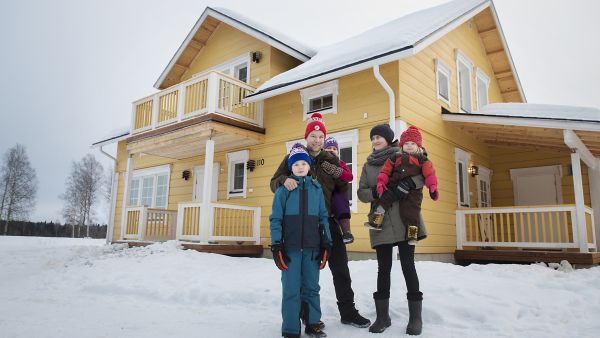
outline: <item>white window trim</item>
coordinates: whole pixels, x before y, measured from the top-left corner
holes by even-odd
[[[335,138],[338,142],[339,148],[351,146],[352,148],[352,173],[353,177],[352,186],[352,199],[350,209],[352,213],[358,213],[358,199],[357,195],[358,185],[358,158],[357,154],[358,150],[359,136],[358,129],[353,129],[351,130],[328,134],[327,135]],[[288,154],[292,146],[296,143],[300,143],[306,146],[306,141],[303,139],[299,139],[286,142],[286,150]]]
[[[249,150],[244,150],[231,153],[227,153],[227,166],[228,170],[227,175],[228,175],[227,182],[227,199],[233,198],[237,197],[246,198],[247,194],[247,180],[248,174],[246,168],[246,164],[249,159]],[[233,183],[234,165],[240,163],[244,163],[244,168],[243,189],[238,192],[232,192],[233,188]]]
[[[487,181],[489,184],[489,188],[486,195],[487,201],[489,205],[488,207],[492,207],[491,198],[491,182],[492,170],[484,166],[478,165],[477,186],[477,199],[478,207],[480,208],[484,207],[481,204],[481,181]]]
[[[513,184],[513,196],[515,203],[519,200],[518,191],[516,187],[516,178],[519,177],[530,176],[551,175],[555,175],[555,184],[557,196],[558,204],[563,204],[562,183],[562,178],[563,174],[562,170],[562,166],[560,165],[544,166],[540,167],[518,168],[509,170],[511,180]]]
[[[470,205],[469,175],[468,170],[471,154],[459,148],[455,148],[455,161],[457,189],[457,204],[459,208],[471,206]],[[458,163],[463,163],[463,174],[465,178],[465,185],[464,189],[465,193],[465,205],[461,205],[460,196],[460,182],[458,168]]]
[[[191,78],[196,78],[207,74],[213,71],[222,72],[228,70],[231,77],[235,78],[235,69],[242,64],[245,64],[247,67],[247,83],[250,83],[251,57],[250,53],[244,53],[244,54],[220,64],[204,70],[200,72],[193,74]]]
[[[324,110],[318,111],[321,115],[328,114],[337,114],[337,106],[338,84],[338,80],[335,80],[324,83],[308,88],[300,90],[301,101],[303,105],[303,120],[305,120],[309,117],[308,113],[310,105],[310,100],[316,98],[328,95],[332,95],[332,107]]]
[[[168,164],[165,165],[135,170],[132,173],[131,181],[138,178],[140,179],[138,189],[138,196],[137,198],[138,204],[141,203],[141,197],[143,185],[143,178],[146,177],[153,176],[153,191],[152,202],[149,208],[155,208],[157,188],[158,181],[157,176],[166,174],[167,176],[166,205],[165,209],[168,209],[169,201],[170,179],[171,166]],[[127,202],[127,206],[132,206],[129,204],[130,198],[131,184],[126,192]]]
[[[479,81],[483,82],[485,85],[486,89],[486,93],[487,103],[485,104],[489,104],[489,90],[490,80],[486,73],[480,68],[477,68],[476,73],[476,84],[475,84],[477,103],[477,110],[480,110],[482,107],[479,101]]]
[[[473,64],[470,60],[460,49],[456,49],[456,58],[457,86],[458,108],[460,112],[467,113],[472,113],[473,109],[472,86],[473,68]],[[470,102],[471,112],[462,109],[462,101],[460,93],[461,93],[460,80],[460,64],[464,65],[468,69],[469,73],[469,80],[468,89]]]
[[[448,66],[439,59],[435,59],[436,73],[436,94],[438,99],[447,104],[451,107],[451,85],[450,87],[451,70]],[[443,74],[447,77],[448,99],[447,99],[440,95],[439,80],[439,73]]]

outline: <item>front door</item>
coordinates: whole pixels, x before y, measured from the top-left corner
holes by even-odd
[[[193,170],[194,170],[194,179],[193,202],[202,202],[204,179],[204,165],[200,166],[195,166]],[[212,203],[217,201],[218,183],[218,177],[220,168],[218,163],[213,163],[213,176],[211,198]]]

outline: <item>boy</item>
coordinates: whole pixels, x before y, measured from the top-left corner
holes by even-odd
[[[422,137],[418,129],[411,125],[407,130],[402,133],[399,144],[400,150],[395,156],[385,162],[377,179],[377,192],[380,197],[384,194],[387,189],[394,189],[398,188],[398,182],[404,178],[422,174],[425,179],[425,186],[428,187],[430,196],[435,202],[439,197],[438,187],[438,182],[433,165],[427,158],[427,154],[422,146]],[[420,215],[422,199],[423,199],[422,189],[415,189],[408,191],[407,198],[399,203],[400,216],[407,230],[408,245],[416,245],[420,223]],[[380,231],[385,212],[390,207],[393,200],[385,198],[381,198],[374,204],[373,213],[369,218],[371,220],[364,225]]]
[[[308,304],[308,322],[306,326],[305,333],[313,337],[327,337],[320,327],[321,312],[319,290],[319,270],[324,268],[331,250],[331,236],[328,223],[328,214],[322,189],[319,183],[308,175],[310,169],[311,159],[306,150],[300,146],[292,147],[288,160],[288,167],[292,173],[291,178],[297,181],[299,187],[289,192],[284,186],[280,186],[275,193],[270,217],[271,249],[276,266],[282,271],[282,336],[288,338],[300,337],[300,327],[301,288],[302,286],[302,300]]]
[[[347,194],[339,189],[335,189],[332,194],[331,207],[335,219],[341,228],[342,232],[342,238],[344,243],[349,244],[353,242],[354,238],[350,230],[350,206]],[[332,137],[326,137],[324,144],[323,149],[333,154],[337,157],[340,158],[338,143],[336,139]],[[339,176],[339,181],[350,183],[353,179],[353,174],[345,162],[340,159],[339,162],[343,173]]]

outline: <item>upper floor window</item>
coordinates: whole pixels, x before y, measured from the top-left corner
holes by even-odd
[[[192,75],[193,78],[199,77],[204,75],[212,71],[215,71],[223,73],[233,77],[243,82],[248,82],[249,78],[250,58],[250,54],[244,54],[240,56],[229,60],[223,63],[200,72]]]
[[[450,82],[451,72],[450,68],[438,59],[435,60],[436,70],[436,82],[437,98],[446,103],[450,106]]]
[[[489,85],[490,81],[488,76],[480,69],[478,68],[476,72],[476,87],[477,105],[477,109],[480,110],[481,108],[489,103],[488,95],[489,89]]]
[[[338,81],[334,80],[329,82],[317,85],[300,91],[301,99],[303,106],[303,119],[305,119],[313,113],[318,112],[324,114],[330,113],[337,114]]]
[[[133,172],[130,184],[129,193],[129,206],[141,205],[153,208],[159,208],[166,209],[168,204],[168,198],[170,167],[168,165],[144,169],[136,170]]]
[[[472,90],[471,83],[473,64],[460,50],[456,50],[456,54],[458,91],[458,98],[459,108],[461,112],[468,113],[472,113]]]

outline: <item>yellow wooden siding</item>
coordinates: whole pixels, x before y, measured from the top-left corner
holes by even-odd
[[[269,49],[270,51],[270,70],[269,77],[271,78],[297,66],[301,64],[302,62],[283,52],[271,46]]]
[[[510,206],[514,205],[514,194],[512,182],[510,176],[510,169],[526,168],[557,165],[561,165],[562,169],[562,190],[563,204],[575,204],[573,184],[573,177],[569,175],[569,168],[571,164],[570,154],[566,151],[561,153],[552,151],[495,147],[491,148],[492,158],[492,166],[493,172],[491,185],[492,203],[493,206]],[[587,170],[587,166],[581,164],[582,170],[582,176],[585,204],[590,206],[589,182]]]
[[[198,55],[187,71],[182,75],[182,81],[189,79],[195,74],[233,59],[239,57],[244,54],[249,55],[249,53],[257,51],[261,52],[262,57],[259,63],[250,62],[249,69],[248,84],[254,87],[258,87],[267,80],[269,75],[270,53],[271,49],[269,45],[234,28],[226,24],[221,23],[210,37],[203,49]]]

